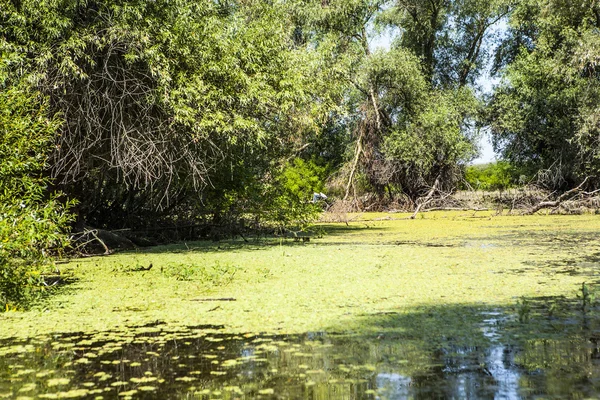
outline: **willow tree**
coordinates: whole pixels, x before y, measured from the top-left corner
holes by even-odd
[[[500,49],[497,59],[497,68],[504,80],[493,96],[489,105],[488,121],[491,126],[496,149],[507,159],[516,164],[529,169],[532,174],[538,171],[541,183],[552,189],[564,189],[575,185],[587,176],[597,176],[600,171],[600,155],[598,151],[600,83],[599,77],[600,45],[600,6],[597,1],[585,0],[567,1],[530,0],[520,2],[510,17],[509,34]]]
[[[471,86],[484,64],[484,41],[489,39],[490,27],[501,18],[506,8],[504,3],[495,2],[439,1],[426,2],[357,0],[351,1],[307,1],[301,2],[305,24],[302,31],[306,40],[312,40],[316,47],[334,40],[338,44],[330,54],[338,67],[347,71],[342,82],[346,91],[345,104],[349,118],[341,121],[350,132],[352,140],[346,163],[340,170],[344,198],[356,197],[357,180],[361,180],[382,199],[386,193],[402,192],[415,199],[424,194],[437,181],[442,181],[445,188],[451,189],[462,173],[462,166],[476,154],[474,121],[478,105]],[[372,53],[369,44],[377,26],[390,27],[398,34],[390,51],[380,50]],[[457,60],[451,65],[443,65],[445,59]]]
[[[398,32],[389,54],[366,61],[366,79],[376,83],[381,99],[381,109],[388,122],[376,153],[380,155],[376,176],[380,186],[386,184],[399,188],[413,199],[422,196],[432,188],[452,190],[463,175],[465,166],[476,154],[477,128],[481,104],[476,95],[476,82],[488,64],[490,46],[496,41],[494,26],[506,16],[513,5],[511,1],[503,0],[486,1],[476,0],[434,0],[428,1],[398,0],[391,3],[378,19],[379,23]]]

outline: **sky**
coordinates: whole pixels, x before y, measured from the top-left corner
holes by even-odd
[[[481,138],[478,144],[480,149],[480,156],[476,159],[471,162],[471,164],[484,164],[492,162],[496,160],[496,156],[495,154],[488,134],[484,133]]]

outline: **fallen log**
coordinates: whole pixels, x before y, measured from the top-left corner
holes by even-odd
[[[82,232],[76,232],[72,234],[71,239],[74,246],[74,250],[82,255],[110,255],[116,250],[131,250],[136,248],[135,244],[127,238],[113,232],[86,226]]]
[[[485,211],[490,211],[490,208],[462,207],[431,207],[433,208],[429,208],[421,210],[421,212],[445,211],[472,211],[476,212]]]
[[[582,191],[583,186],[587,183],[589,177],[586,177],[582,183],[576,187],[566,192],[559,196],[556,200],[550,201],[542,201],[523,213],[523,215],[530,215],[534,214],[538,211],[545,208],[555,208],[559,206],[563,202],[570,199],[575,195]]]

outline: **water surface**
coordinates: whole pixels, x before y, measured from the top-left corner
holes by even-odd
[[[476,398],[516,399],[523,398],[583,398],[600,396],[600,340],[580,335],[567,339],[551,339],[525,340],[522,345],[505,345],[498,330],[504,317],[499,311],[482,314],[481,335],[488,340],[485,346],[454,346],[448,343],[438,348],[390,332],[372,337],[321,332],[291,335],[224,334],[214,327],[171,327],[159,322],[146,327],[134,327],[124,331],[50,335],[29,339],[4,340],[0,342],[0,397],[5,398],[149,398],[248,399],[252,398],[359,399],[379,398],[386,399]]]

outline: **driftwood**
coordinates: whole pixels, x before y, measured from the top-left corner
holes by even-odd
[[[429,203],[433,200],[433,197],[440,183],[440,177],[439,174],[430,190],[424,198],[420,201],[419,201],[417,206],[414,212],[411,216],[410,219],[415,219],[417,215],[420,211],[422,207],[423,207]]]
[[[431,207],[433,208],[422,209],[421,212],[445,211],[474,211],[472,212],[488,211],[491,209],[490,208],[464,207]]]
[[[523,215],[531,215],[542,209],[547,208],[554,208],[560,206],[561,203],[571,198],[582,191],[582,187],[588,182],[589,177],[586,177],[582,183],[576,187],[566,192],[559,196],[556,200],[550,201],[545,200],[540,202],[528,210],[523,213]]]
[[[113,253],[116,249],[121,250],[128,250],[135,249],[136,245],[128,239],[122,236],[107,230],[97,229],[90,227],[85,227],[83,231],[75,233],[72,236],[73,245],[75,245],[74,250],[82,255],[88,254],[99,255],[108,255]]]

